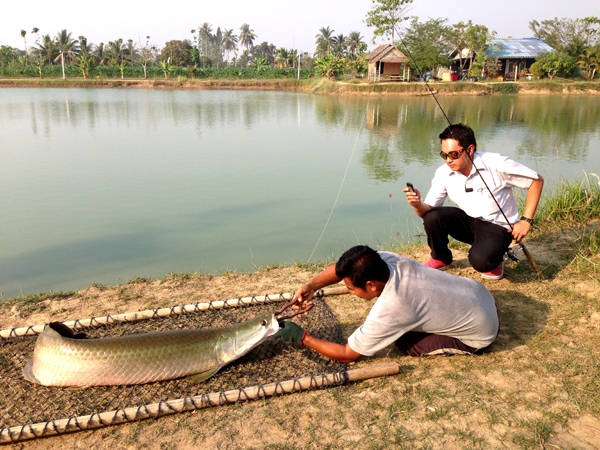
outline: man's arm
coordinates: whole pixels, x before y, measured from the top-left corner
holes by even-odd
[[[304,337],[303,344],[312,349],[325,356],[343,363],[347,363],[352,362],[357,359],[361,355],[353,350],[351,348],[348,344],[344,345],[339,344],[319,339],[313,336],[307,335]]]
[[[523,216],[533,220],[542,192],[544,183],[542,176],[538,174],[538,179],[532,181],[532,183],[527,191],[525,206]],[[526,221],[522,220],[513,226],[512,233],[514,239],[518,242],[526,236],[531,228],[531,224]]]

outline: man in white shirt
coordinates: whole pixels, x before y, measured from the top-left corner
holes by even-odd
[[[303,309],[312,303],[312,297],[317,290],[343,280],[351,294],[367,300],[377,299],[363,325],[352,334],[345,345],[327,341],[314,337],[293,322],[285,321],[279,323],[281,328],[275,336],[288,341],[304,345],[330,358],[343,362],[350,362],[362,355],[369,356],[393,343],[411,356],[466,354],[475,354],[487,347],[496,339],[499,326],[495,301],[489,291],[479,282],[470,278],[459,277],[426,267],[413,260],[391,252],[377,252],[367,246],[356,246],[345,252],[338,261],[310,280],[296,292],[294,309]]]
[[[472,129],[463,123],[448,126],[440,135],[441,145],[440,155],[446,163],[437,169],[425,201],[421,201],[419,190],[404,189],[408,202],[423,220],[429,246],[431,250],[431,259],[424,264],[431,268],[444,270],[453,262],[452,253],[448,247],[448,236],[471,245],[469,260],[474,269],[481,273],[483,278],[498,279],[503,278],[503,257],[514,238],[518,242],[529,233],[543,187],[543,178],[536,172],[500,154],[486,153],[476,153],[476,140]],[[527,190],[526,202],[523,214],[520,218],[513,191],[514,187]],[[444,201],[448,196],[458,207],[443,207]]]

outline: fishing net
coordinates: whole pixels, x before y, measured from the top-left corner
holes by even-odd
[[[323,374],[334,374],[334,381],[328,385],[344,384],[346,365],[324,357],[311,349],[277,339],[267,340],[246,355],[221,369],[216,375],[202,383],[193,383],[184,378],[131,386],[69,387],[47,387],[27,382],[22,376],[22,369],[32,357],[37,336],[19,336],[9,330],[0,341],[0,443],[66,432],[55,424],[58,419],[69,419],[69,431],[86,428],[77,419],[83,416],[93,416],[110,411],[115,412],[114,420],[103,418],[98,426],[107,426],[115,423],[119,411],[136,407],[134,418],[143,417],[145,405],[160,403],[159,411],[155,416],[173,412],[169,402],[179,399],[192,404],[188,409],[222,403],[226,400],[209,400],[214,394],[234,390],[241,390],[238,394],[243,400],[245,388],[265,385],[305,377],[317,377]],[[163,317],[153,314],[147,320],[115,322],[109,316],[106,324],[75,321],[73,328],[91,338],[100,338],[155,331],[195,328],[221,328],[245,321],[265,311],[273,311],[282,306],[285,300],[267,303],[256,302],[234,307],[214,308],[210,302],[206,309],[194,308],[190,311],[171,314]],[[330,341],[342,343],[342,333],[338,322],[323,297],[315,299],[315,308],[298,324],[311,331],[311,335]],[[35,424],[35,431],[30,424]]]

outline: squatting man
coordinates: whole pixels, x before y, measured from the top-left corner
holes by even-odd
[[[413,207],[417,215],[423,219],[428,244],[431,249],[431,258],[424,264],[430,268],[445,270],[453,261],[452,254],[448,247],[448,236],[471,245],[468,257],[473,268],[489,279],[499,279],[503,277],[503,257],[514,238],[519,243],[529,232],[542,191],[544,180],[538,173],[500,154],[476,152],[476,140],[473,130],[465,124],[455,124],[447,127],[439,136],[441,143],[440,155],[446,163],[437,169],[425,200],[421,202],[421,193],[417,190],[404,189],[408,203]],[[527,189],[524,211],[520,217],[512,188]],[[458,207],[442,206],[448,196]]]
[[[295,294],[293,308],[298,310],[310,307],[315,292],[323,287],[343,281],[353,295],[369,301],[377,298],[365,321],[349,338],[346,345],[323,340],[311,335],[293,322],[287,321],[280,322],[281,329],[274,336],[306,346],[325,356],[345,363],[355,361],[360,355],[369,356],[393,343],[411,356],[432,355],[476,354],[490,345],[497,336],[499,325],[495,302],[490,292],[479,282],[470,278],[463,278],[425,266],[413,260],[391,252],[377,252],[367,246],[356,246],[345,252],[336,263],[330,266],[303,285]]]

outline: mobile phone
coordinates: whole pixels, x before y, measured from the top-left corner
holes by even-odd
[[[412,183],[408,182],[407,181],[406,185],[412,193],[413,191],[414,193],[414,187]]]

